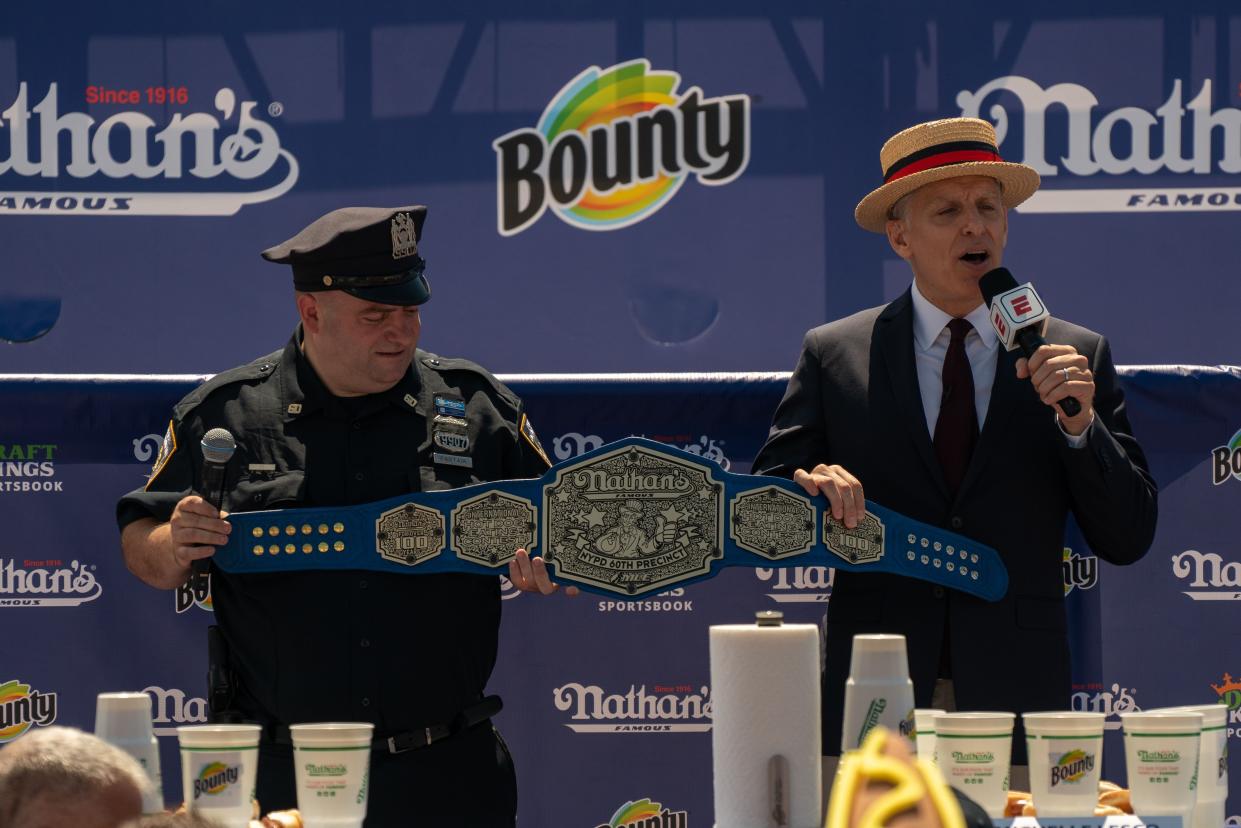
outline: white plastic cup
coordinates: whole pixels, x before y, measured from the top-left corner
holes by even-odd
[[[258,745],[262,728],[257,725],[228,724],[179,726],[177,732],[180,745],[184,802],[188,810],[217,822],[224,828],[247,828],[251,818],[258,768]]]
[[[1120,713],[1124,736],[1128,784],[1134,810],[1140,817],[1181,816],[1184,828],[1191,828],[1196,800],[1199,752],[1203,722],[1202,713],[1152,710]]]
[[[102,740],[124,751],[138,761],[146,773],[149,783],[143,794],[143,814],[156,814],[164,810],[158,740],[153,731],[151,697],[145,693],[133,692],[113,692],[97,694],[95,725],[95,735]]]
[[[374,725],[369,723],[315,723],[290,726],[296,779],[298,808],[307,828],[361,828],[367,809],[369,766]]]
[[[914,733],[914,695],[909,673],[905,637],[901,635],[866,634],[853,637],[850,674],[846,683],[842,740],[842,751],[857,749],[873,727],[882,726],[905,737],[912,737]]]
[[[936,740],[935,717],[946,712],[941,709],[915,709],[914,713],[915,729],[915,743],[917,755],[934,763],[934,752]]]
[[[994,819],[1003,817],[1009,785],[1012,739],[1015,715],[1007,712],[960,712],[939,714],[935,717],[936,733],[935,758],[941,773],[950,786],[957,788],[974,800]]]
[[[1226,820],[1226,801],[1228,793],[1227,753],[1228,739],[1228,707],[1219,703],[1189,705],[1151,710],[1146,712],[1195,712],[1203,714],[1203,726],[1200,740],[1198,782],[1195,808],[1192,817],[1193,823],[1201,828],[1211,828],[1224,825]]]
[[[1039,817],[1091,817],[1096,806],[1103,748],[1103,735],[1106,716],[1102,713],[1064,711],[1025,713],[1023,719],[1026,736],[1032,798]]]

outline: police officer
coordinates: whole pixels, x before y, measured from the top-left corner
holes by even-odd
[[[265,260],[292,265],[300,325],[283,349],[216,376],[178,402],[147,486],[123,497],[117,506],[125,563],[136,576],[156,588],[176,588],[190,576],[192,561],[209,557],[230,535],[227,512],[307,506],[349,506],[413,492],[453,488],[490,480],[539,477],[550,465],[518,397],[486,371],[466,360],[442,358],[418,349],[421,306],[431,295],[418,249],[426,208],[342,208],[319,218],[291,240],[263,252]],[[213,671],[230,679],[215,687],[217,713],[263,724],[257,796],[264,811],[296,806],[289,723],[343,720],[374,723],[367,826],[441,825],[508,826],[516,819],[515,777],[507,749],[488,719],[500,708],[484,691],[496,658],[500,607],[499,578],[464,574],[396,575],[370,571],[298,570],[272,574],[231,574],[215,569],[211,585],[219,636],[228,651],[227,664],[212,664]],[[202,477],[201,437],[216,426],[233,433],[236,443],[221,512],[192,492]],[[519,590],[554,592],[541,560],[522,551],[509,568]]]

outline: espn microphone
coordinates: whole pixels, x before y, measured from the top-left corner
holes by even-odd
[[[230,432],[222,428],[214,428],[207,432],[201,440],[201,448],[204,464],[199,495],[218,510],[222,507],[227,466],[236,448],[236,442]],[[192,577],[201,578],[207,574],[208,560],[203,558],[193,560],[192,567]]]
[[[1030,284],[1018,285],[1011,273],[1004,267],[989,270],[981,279],[979,284],[984,300],[989,308],[990,320],[1000,340],[1008,351],[1020,349],[1028,360],[1038,348],[1047,343],[1044,336],[1049,316],[1047,309]],[[1057,404],[1067,417],[1076,416],[1082,410],[1079,401],[1071,396],[1060,400]]]

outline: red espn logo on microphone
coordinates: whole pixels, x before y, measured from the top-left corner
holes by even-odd
[[[1033,312],[1033,308],[1031,304],[1028,294],[1021,294],[1010,298],[1010,305],[1015,317],[1019,318]]]

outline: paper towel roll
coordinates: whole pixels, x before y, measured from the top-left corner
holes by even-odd
[[[764,828],[779,824],[773,819],[769,780],[770,757],[782,754],[788,761],[787,824],[792,828],[813,828],[820,824],[822,791],[821,760],[819,631],[815,625],[793,624],[777,626],[719,625],[710,627],[709,635],[712,700],[712,725],[715,821],[717,828]]]

